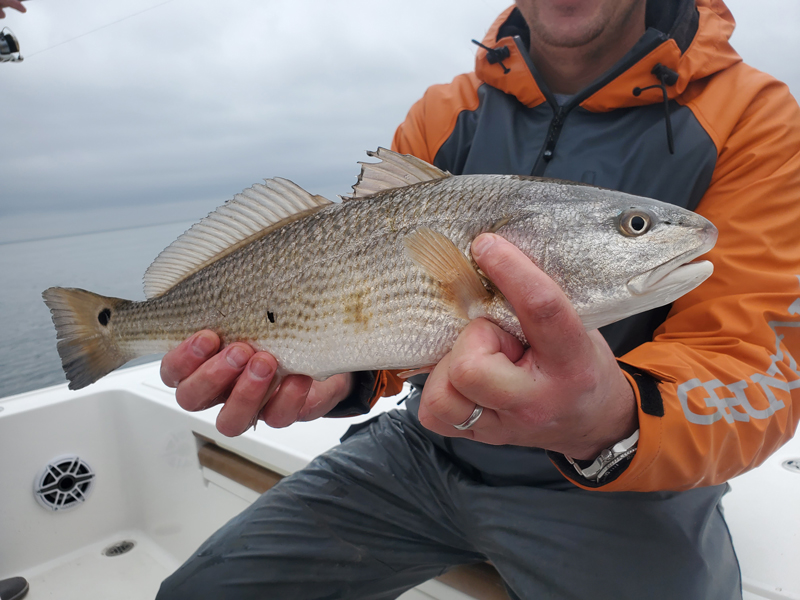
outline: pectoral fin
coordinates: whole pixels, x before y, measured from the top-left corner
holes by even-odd
[[[404,240],[406,251],[412,261],[438,282],[451,298],[457,314],[464,319],[471,319],[484,315],[486,302],[491,299],[491,294],[484,286],[477,272],[468,259],[449,238],[426,227],[422,227],[408,235]]]

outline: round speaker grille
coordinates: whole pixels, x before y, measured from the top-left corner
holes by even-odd
[[[71,455],[58,458],[46,465],[36,478],[34,489],[37,501],[45,508],[55,511],[62,511],[77,507],[87,499],[93,487],[95,473],[88,464],[77,456]]]

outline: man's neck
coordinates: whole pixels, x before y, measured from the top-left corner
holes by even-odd
[[[548,87],[553,93],[564,94],[575,94],[593,82],[620,60],[636,43],[645,31],[644,10],[630,14],[630,19],[613,30],[604,31],[601,35],[585,46],[573,47],[553,46],[538,38],[531,32],[530,56]]]

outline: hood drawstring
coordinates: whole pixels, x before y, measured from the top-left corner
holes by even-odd
[[[679,78],[678,73],[659,63],[652,69],[651,73],[660,79],[660,83],[643,88],[635,87],[632,92],[635,97],[640,96],[643,91],[655,88],[661,88],[663,96],[666,128],[668,145],[670,154],[675,154],[673,134],[669,110],[669,102],[668,93],[666,87],[671,86],[676,84]]]
[[[473,39],[472,42],[481,48],[487,51],[487,59],[490,65],[499,63],[504,70],[504,74],[508,74],[511,70],[505,66],[502,61],[510,57],[510,51],[507,46],[502,46],[494,48],[490,48],[479,42]]]

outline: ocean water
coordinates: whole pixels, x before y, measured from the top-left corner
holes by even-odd
[[[55,330],[49,312],[41,297],[42,291],[51,286],[84,288],[104,295],[132,299],[144,299],[141,276],[155,257],[195,221],[189,220],[161,225],[120,228],[100,232],[0,243],[0,373],[0,397],[6,396],[66,382],[56,348]],[[161,358],[154,356],[129,363],[133,365]],[[0,226],[5,225],[8,233],[9,222],[0,219]]]

